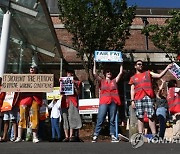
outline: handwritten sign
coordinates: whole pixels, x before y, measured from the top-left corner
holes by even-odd
[[[4,92],[48,92],[53,91],[54,81],[54,75],[52,74],[4,74],[3,77],[2,86],[1,91]]]
[[[50,92],[46,93],[47,98],[46,96],[47,100],[53,100],[55,98],[56,99],[60,99],[61,98],[60,91],[60,87],[54,87],[52,92]]]
[[[61,86],[60,91],[60,92],[64,94],[65,95],[73,95],[74,94],[74,90],[73,77],[61,77],[60,88]]]
[[[173,65],[171,69],[168,70],[171,72],[179,81],[180,79],[180,67],[175,63],[173,63]]]
[[[95,58],[96,62],[123,62],[122,55],[120,51],[95,51]]]
[[[13,108],[12,107],[14,96],[15,93],[13,92],[6,92],[6,94],[5,98],[3,102],[3,104],[1,108],[1,112],[8,111],[9,111]]]

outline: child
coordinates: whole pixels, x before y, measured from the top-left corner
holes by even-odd
[[[57,141],[61,141],[61,137],[60,130],[59,122],[61,122],[61,98],[58,100],[54,98],[50,104],[46,106],[50,109],[52,109],[51,112],[50,119],[51,117],[51,125],[52,133],[52,137],[51,141],[54,142],[56,141],[55,137],[57,132]]]
[[[159,133],[159,137],[163,139],[164,137],[166,126],[166,120],[167,110],[168,106],[166,98],[164,95],[164,88],[163,88],[165,81],[161,79],[162,82],[156,94],[156,113],[159,123],[160,130]]]

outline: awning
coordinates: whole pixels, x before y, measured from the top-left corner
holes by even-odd
[[[0,0],[0,31],[1,33],[3,16],[8,10],[12,13],[10,41],[10,45],[8,53],[8,72],[13,72],[22,69],[26,74],[26,67],[32,63],[32,57],[39,65],[43,65],[56,63],[60,63],[60,58],[62,58],[62,53],[57,36],[56,35],[51,19],[47,6],[46,1],[44,0]]]

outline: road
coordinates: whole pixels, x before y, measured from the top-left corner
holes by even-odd
[[[180,152],[180,143],[160,143],[155,144],[151,143],[144,143],[141,147],[137,148],[132,148],[132,145],[128,142],[122,142],[122,141],[118,143],[100,142],[96,143],[84,142],[74,142],[68,143],[56,142],[50,143],[52,142],[42,142],[38,143],[26,142],[14,143],[8,142],[4,143],[0,143],[0,154],[132,154],[130,153],[137,154],[166,154],[179,154]]]

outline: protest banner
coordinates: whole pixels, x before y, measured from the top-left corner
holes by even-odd
[[[61,77],[60,88],[60,93],[66,95],[73,95],[74,93],[74,88],[73,77]]]
[[[98,113],[99,103],[99,98],[94,98],[92,99],[79,99],[79,114],[97,114]]]
[[[52,74],[4,74],[3,77],[1,91],[4,92],[48,92],[53,91],[54,81],[54,75]]]
[[[3,102],[3,104],[1,108],[1,112],[9,111],[13,108],[12,107],[14,96],[15,93],[13,92],[6,92],[6,94],[5,98]]]
[[[95,61],[98,62],[123,62],[122,55],[120,51],[95,51]]]
[[[54,87],[52,92],[50,92],[46,93],[46,96],[47,100],[53,100],[55,98],[56,99],[60,99],[61,98],[60,91],[60,87]]]
[[[173,63],[173,65],[171,69],[168,70],[171,72],[179,81],[180,79],[180,67],[175,63]]]

